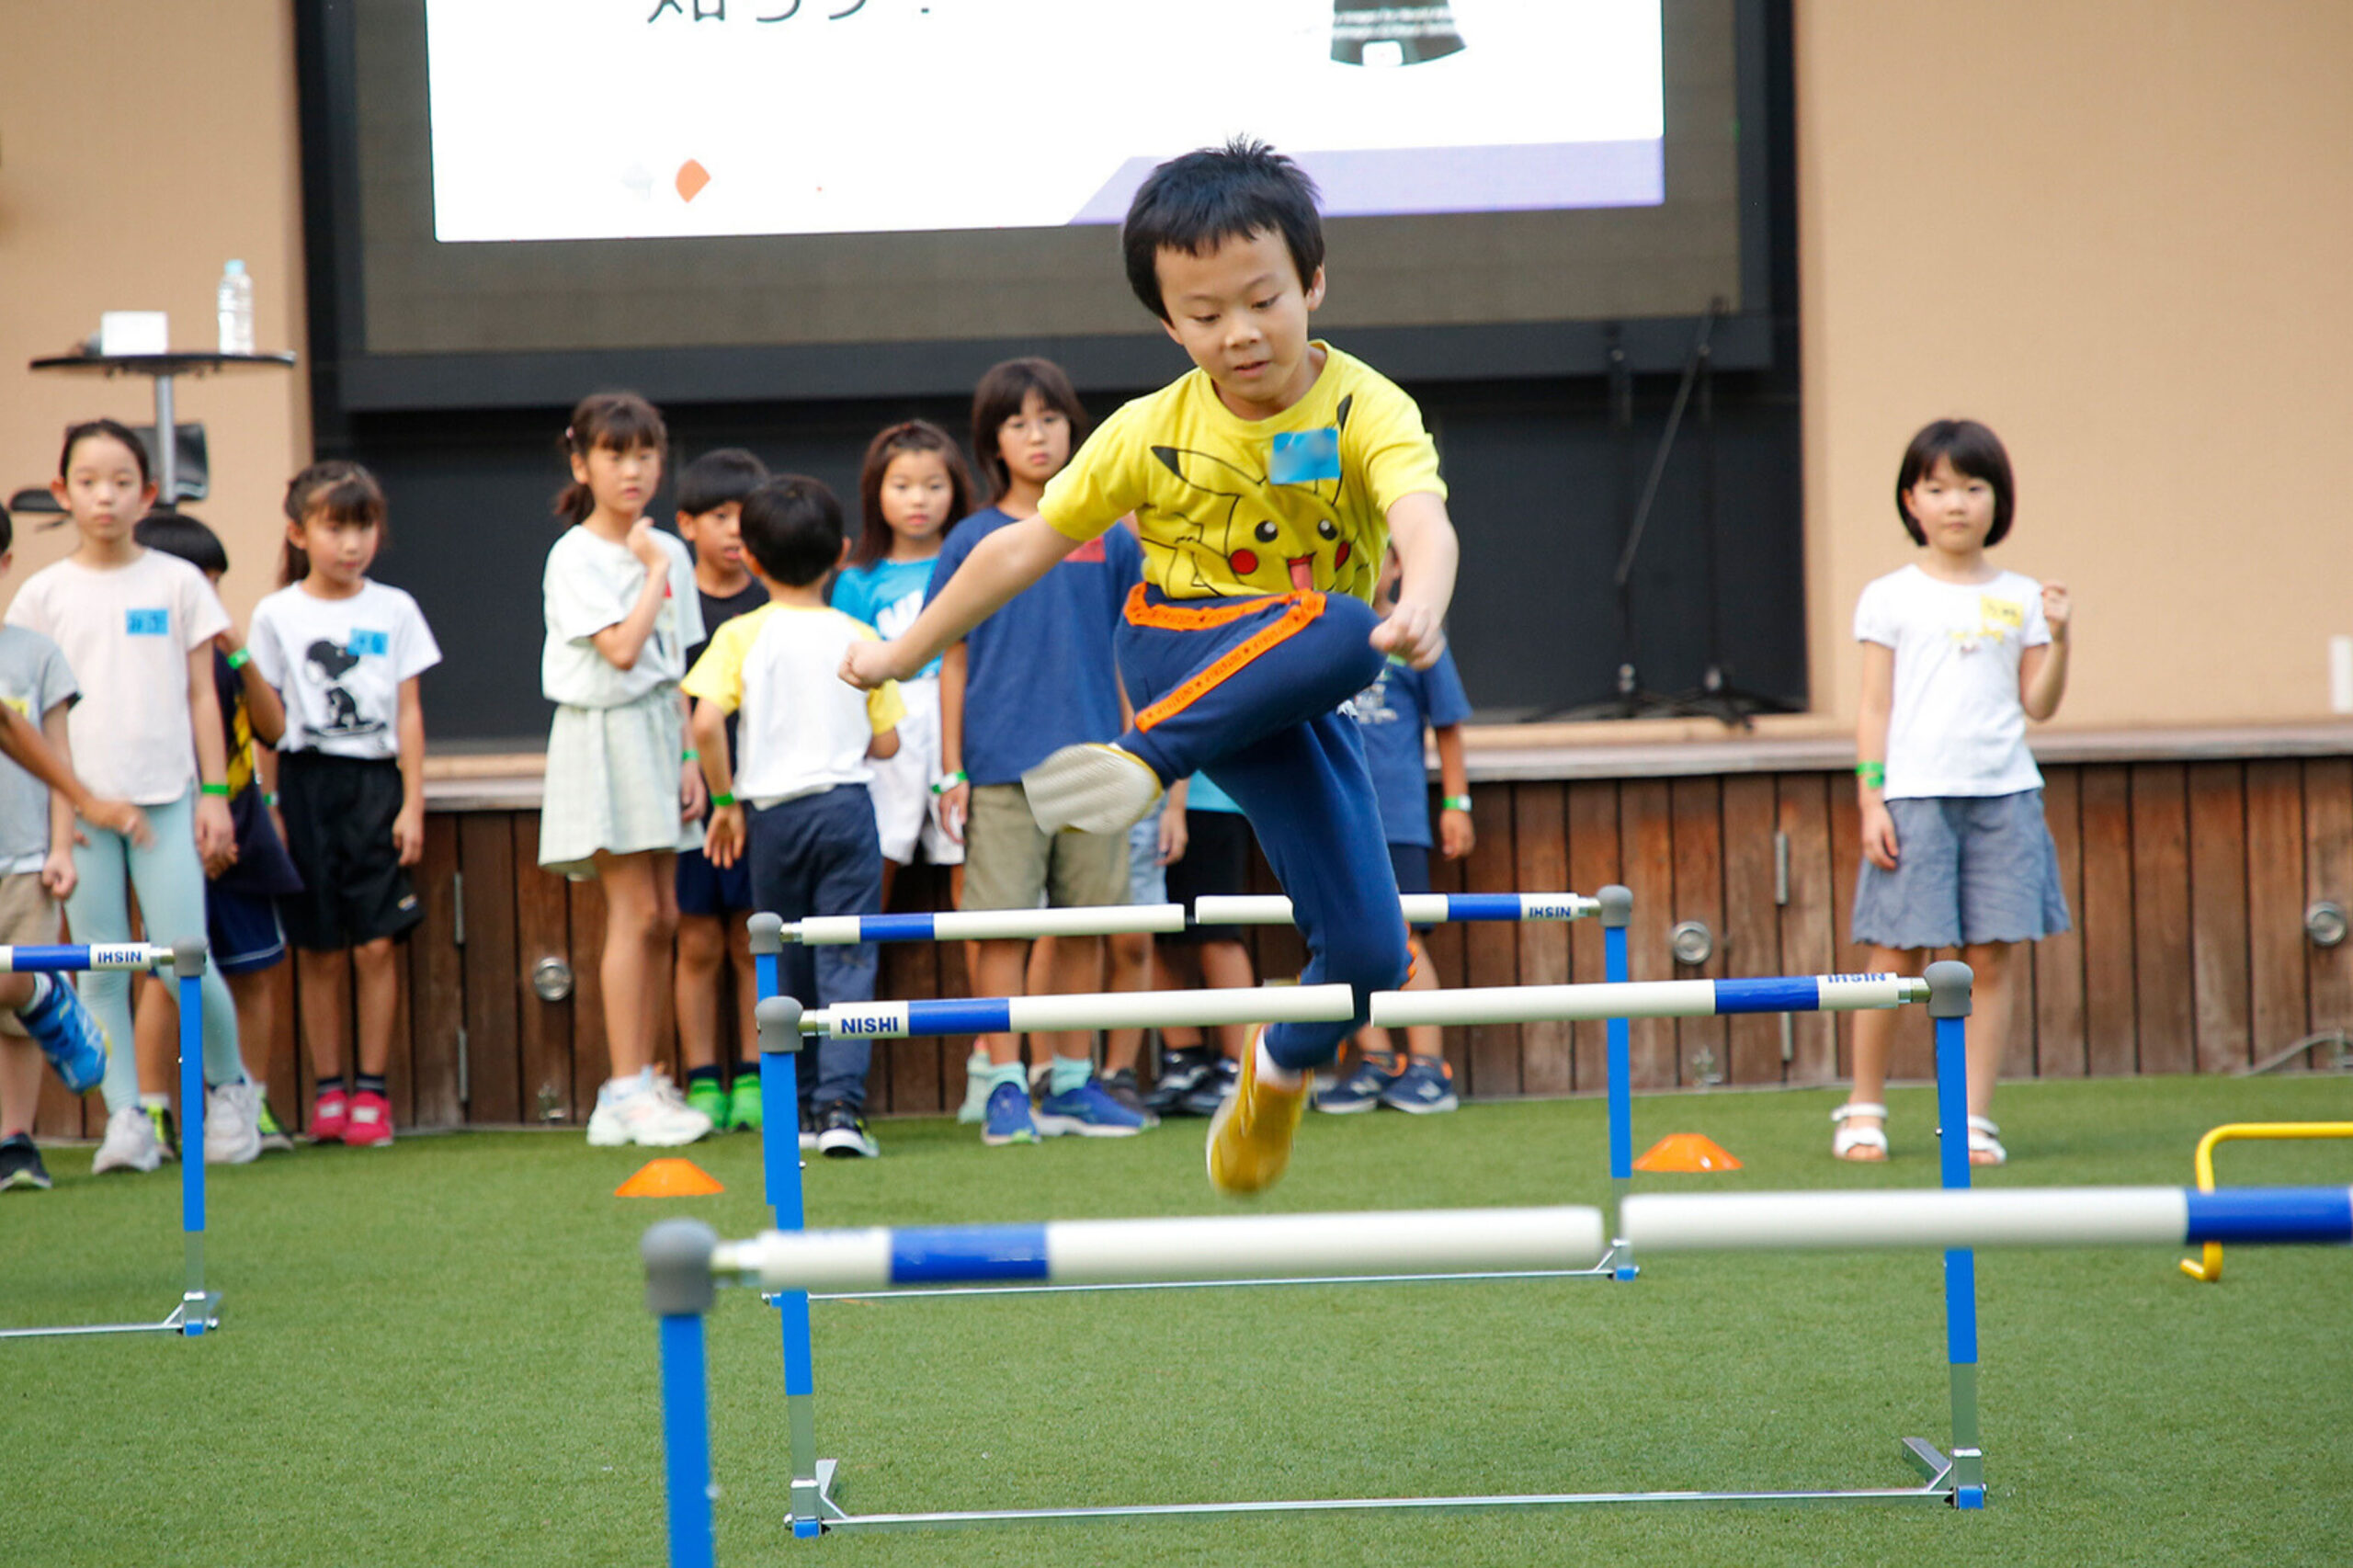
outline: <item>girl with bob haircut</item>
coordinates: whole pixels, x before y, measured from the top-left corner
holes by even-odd
[[[1871,945],[1868,969],[1917,975],[1935,949],[1958,948],[1976,976],[1967,1035],[1968,1143],[1972,1164],[2000,1165],[2007,1157],[1988,1111],[2011,1022],[2017,947],[2070,928],[2053,842],[2044,819],[2040,775],[2025,743],[2026,721],[2051,719],[2065,692],[2072,608],[2067,588],[1993,566],[1984,552],[2008,535],[2016,506],[2009,456],[1990,428],[1972,420],[1937,420],[1914,436],[1900,464],[1894,494],[1899,520],[1925,557],[1867,585],[1857,607],[1854,632],[1863,650],[1857,770],[1863,857],[1852,922],[1852,939]],[[1888,1158],[1884,1088],[1894,1017],[1884,1012],[1855,1015],[1851,1098],[1833,1113],[1835,1157],[1874,1162]]]
[[[866,451],[860,476],[861,530],[831,592],[831,607],[888,637],[910,624],[920,612],[944,539],[973,509],[971,477],[956,444],[943,429],[925,420],[892,424],[875,436]],[[941,776],[940,661],[936,660],[899,686],[906,712],[897,727],[902,744],[892,756],[872,763],[871,796],[883,859],[881,898],[887,908],[896,869],[912,862],[919,846],[931,865],[961,868],[963,846],[936,811]]]
[[[570,525],[549,551],[543,576],[543,693],[556,706],[548,747],[540,844],[540,864],[576,879],[600,879],[608,909],[600,979],[611,1076],[599,1091],[585,1133],[593,1145],[676,1146],[702,1138],[712,1126],[653,1064],[654,1043],[677,913],[675,879],[676,852],[700,845],[705,791],[695,749],[686,744],[685,650],[705,640],[691,557],[681,540],[655,529],[647,515],[662,474],[667,430],[654,405],[631,392],[591,394],[574,409],[562,442],[573,479],[556,498],[555,512]]]

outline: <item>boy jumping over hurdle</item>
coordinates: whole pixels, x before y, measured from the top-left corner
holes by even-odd
[[[1023,777],[1033,815],[1047,830],[1121,831],[1153,809],[1167,784],[1204,770],[1241,805],[1293,907],[1311,957],[1302,982],[1349,983],[1358,1003],[1354,1020],[1270,1026],[1245,1055],[1239,1086],[1211,1121],[1207,1157],[1211,1184],[1230,1195],[1259,1192],[1282,1174],[1314,1072],[1367,1020],[1371,993],[1401,987],[1408,972],[1407,937],[1373,790],[1354,723],[1340,709],[1393,656],[1426,668],[1438,658],[1459,554],[1434,447],[1413,400],[1370,368],[1308,335],[1308,317],[1324,298],[1324,244],[1313,181],[1265,144],[1241,140],[1160,165],[1136,193],[1122,231],[1128,280],[1198,369],[1108,418],[1044,492],[1037,516],[995,532],[898,640],[851,645],[842,676],[861,688],[906,676],[1071,552],[1133,512],[1144,548],[1145,579],[1130,596],[1116,653],[1137,713],[1116,744],[1065,747]],[[1369,608],[1385,546],[1394,543],[1407,588],[1385,619]]]

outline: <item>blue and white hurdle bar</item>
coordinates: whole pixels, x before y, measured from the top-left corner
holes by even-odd
[[[159,1322],[0,1329],[0,1339],[115,1334],[167,1333],[194,1338],[219,1325],[220,1295],[206,1287],[204,1255],[206,1211],[205,1166],[202,1154],[204,1101],[200,985],[207,960],[207,942],[199,937],[165,946],[141,943],[0,946],[0,972],[62,972],[173,971],[178,992],[182,1160],[182,1221],[184,1238],[185,1287],[179,1302]]]
[[[788,924],[773,914],[754,915],[749,923],[755,956],[778,954],[784,944],[835,945],[870,940],[1032,939],[1050,935],[1083,936],[1179,930],[1188,923],[1183,904],[813,917]],[[1025,1024],[999,1023],[995,1003],[923,1003],[922,1028],[909,1013],[905,1030],[875,1033],[873,1038],[968,1031],[953,1018],[972,1019],[971,1033],[1024,1029],[1183,1026],[1284,1021],[1289,1015],[1269,1015],[1261,1000],[1248,1016],[1205,1004],[1216,1016],[1203,1020],[1179,1015],[1165,992],[1111,997],[1018,999]],[[1401,894],[1401,915],[1412,924],[1534,920],[1564,922],[1597,917],[1603,927],[1605,983],[1626,983],[1631,977],[1627,932],[1633,901],[1629,888],[1612,883],[1592,897],[1573,892]],[[1614,1193],[1622,1199],[1632,1176],[1629,1022],[1623,1014],[1604,1014],[1605,1060],[1608,1165]],[[1197,899],[1193,925],[1287,924],[1294,917],[1288,897],[1256,895]],[[1045,1022],[1069,1014],[1040,1005],[1051,1002],[1078,1003],[1121,1014],[1117,1023]],[[1631,1256],[1578,1273],[1621,1279],[1636,1278]],[[896,1017],[870,1010],[855,1016],[855,1028],[885,1028]],[[777,994],[774,961],[761,957],[759,995]],[[1256,999],[1299,988],[1271,987],[1230,994]],[[953,1006],[985,1009],[961,1015],[937,1010]],[[1003,1017],[1009,1020],[1017,1009],[1007,1003]],[[1697,1017],[1714,1010],[1695,1004]],[[1297,1016],[1313,1022],[1327,1015]]]
[[[817,1456],[809,1309],[812,1299],[892,1300],[924,1288],[826,1293],[789,1287],[767,1298],[779,1309],[787,1408],[793,1534],[807,1539],[831,1528],[990,1522],[1008,1518],[1082,1518],[1139,1514],[1243,1513],[1342,1507],[1482,1507],[1529,1503],[1670,1500],[1938,1499],[1964,1506],[1983,1506],[1982,1457],[1977,1449],[1973,1272],[1953,1273],[1948,1256],[1948,1310],[1955,1439],[1949,1459],[1925,1439],[1904,1438],[1905,1455],[1926,1478],[1922,1488],[1811,1494],[1673,1494],[1282,1502],[892,1516],[850,1517],[832,1496],[837,1461]],[[1841,1010],[1927,999],[1935,1020],[1941,1099],[1951,1125],[1961,1126],[1964,1105],[1962,1053],[1970,981],[1966,965],[1942,963],[1919,981],[1830,977],[1766,982],[1668,983],[1667,986],[1529,988],[1546,1007],[1517,1009],[1518,1017],[1623,1017],[1636,997],[1663,1016],[1699,1016],[1718,1009],[1761,1010],[1768,1000]],[[707,1409],[700,1316],[657,1306],[663,1346],[674,1562],[710,1562]],[[1623,1240],[1598,1253],[1599,1267],[1438,1270],[1426,1256],[1407,1274],[1364,1268],[1361,1256],[1344,1273],[1300,1274],[1328,1255],[1293,1250],[1287,1270],[1220,1271],[1214,1278],[1129,1278],[1092,1284],[1015,1279],[931,1286],[932,1293],[1160,1289],[1216,1285],[1546,1278],[1602,1272],[1614,1256],[1631,1261]],[[769,1129],[797,1127],[797,1055],[811,1020],[795,1000],[776,995],[780,922],[758,915],[751,932],[758,973],[764,1123]],[[779,1232],[800,1232],[805,1223],[798,1145],[763,1133],[765,1193]],[[1503,993],[1391,994],[1404,1003],[1444,994],[1475,1007],[1504,1007]],[[1957,1139],[1942,1161],[1947,1186],[1968,1186],[1966,1152]],[[708,1307],[710,1256],[692,1288]],[[657,1300],[674,1304],[688,1299],[674,1291]],[[1614,936],[1623,940],[1623,904]],[[1615,992],[1607,998],[1565,994]]]

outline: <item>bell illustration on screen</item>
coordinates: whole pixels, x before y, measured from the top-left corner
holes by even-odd
[[[1386,0],[1334,0],[1335,13],[1331,55],[1335,61],[1348,64],[1373,66],[1412,65],[1442,58],[1465,49],[1449,3],[1395,4]]]

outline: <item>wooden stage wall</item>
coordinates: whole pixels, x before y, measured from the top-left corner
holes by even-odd
[[[2305,939],[2302,913],[2317,898],[2353,903],[2353,757],[2048,767],[2046,803],[2076,929],[2036,947],[2004,1072],[2009,1077],[2232,1071],[2314,1031],[2353,1026],[2353,943],[2323,949]],[[1845,775],[1808,771],[1609,781],[1483,783],[1473,788],[1478,847],[1465,861],[1432,868],[1439,891],[1590,891],[1622,881],[1636,896],[1630,953],[1635,979],[1808,973],[1863,968],[1862,952],[1845,940],[1859,849],[1853,787]],[[404,1127],[583,1122],[606,1068],[597,987],[602,901],[595,883],[570,884],[537,868],[535,812],[433,812],[416,883],[428,914],[407,946],[392,1077],[396,1119]],[[1631,1039],[1633,1085],[1829,1084],[1846,1070],[1845,1028],[1828,1015],[1637,1021]],[[1602,1025],[1533,1024],[1449,1029],[1447,1049],[1463,1093],[1485,1097],[1591,1092],[1602,1087]],[[1440,926],[1429,939],[1439,979],[1448,988],[1601,979],[1601,931],[1592,924]],[[871,1108],[882,1114],[937,1114],[960,1101],[968,1040],[878,1041]],[[269,1097],[290,1127],[307,1111],[312,1074],[294,1048],[291,966],[272,971],[276,1011]],[[957,945],[886,947],[883,995],[964,994],[964,959]],[[47,1078],[39,1131],[49,1136],[97,1135],[104,1116],[96,1095],[78,1107]],[[1898,1077],[1927,1078],[1932,1070],[1926,1014],[1906,1008],[1893,1065]],[[1716,936],[1715,957],[1696,970],[1670,960],[1668,929],[1680,919],[1702,920]],[[567,958],[577,980],[570,1000],[543,1003],[529,989],[529,969],[543,955]],[[1261,974],[1295,971],[1302,949],[1288,928],[1251,935]],[[943,907],[945,879],[920,868],[900,880],[893,908]],[[676,1072],[676,1037],[665,1007],[663,1055]],[[1777,838],[1786,845],[1786,884],[1777,887]]]

